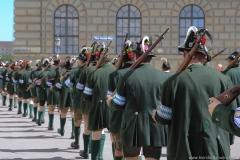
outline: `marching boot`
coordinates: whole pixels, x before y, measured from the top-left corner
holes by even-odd
[[[39,122],[44,123],[45,123],[45,115],[46,109],[45,105],[42,112],[41,121]]]
[[[32,122],[36,122],[37,113],[37,109],[39,108],[35,107],[33,108],[34,112],[33,110],[34,113],[34,116],[32,120]]]
[[[80,131],[80,127],[76,127],[75,125],[74,129],[75,141],[76,142],[72,142],[71,145],[72,148],[77,149],[79,148],[79,139]]]
[[[4,94],[3,99],[3,106],[6,106],[6,96]]]
[[[89,158],[89,153],[88,155],[89,151],[89,144],[91,140],[90,137],[90,135],[87,135],[83,134],[83,138],[84,150],[80,150],[79,155],[84,158],[87,159]]]
[[[27,108],[27,103],[23,103],[24,112],[22,116],[25,117],[27,116],[27,112],[26,114]]]
[[[123,156],[119,156],[121,157],[114,157],[114,160],[122,160]]]
[[[112,148],[113,160],[115,157],[115,150],[114,143],[112,143]]]
[[[38,120],[36,120],[36,123],[39,125],[37,126],[41,126],[41,118],[43,113],[44,112],[40,111],[38,113]]]
[[[102,134],[100,140],[100,144],[99,157],[98,155],[99,160],[102,159],[103,159],[103,153],[104,145],[106,137],[106,135],[104,134]]]
[[[54,114],[49,114],[49,119],[48,130],[50,130],[50,131],[54,130],[53,125],[54,118]]]
[[[33,118],[33,108],[34,108],[33,104],[29,104],[29,118]]]
[[[62,136],[64,136],[64,131],[65,133],[64,129],[66,121],[66,118],[61,118],[60,123],[60,128],[58,128],[58,133]]]
[[[74,139],[75,138],[74,129],[75,131],[74,127],[75,129],[74,118],[72,118],[72,130],[70,139]]]
[[[18,98],[16,97],[14,97],[14,103],[13,101],[14,105],[14,108],[17,108],[17,104]]]
[[[91,140],[91,160],[98,160],[99,155],[100,151],[100,146],[101,148],[100,144],[100,140]]]
[[[18,110],[17,114],[22,114],[22,101],[18,101]]]
[[[12,105],[13,99],[9,99],[9,107],[8,111],[12,111]]]

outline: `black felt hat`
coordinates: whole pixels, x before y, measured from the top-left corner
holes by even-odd
[[[226,60],[227,60],[231,61],[235,59],[235,57],[237,57],[240,53],[238,50],[234,50],[231,54]],[[239,64],[239,60],[235,63],[238,64]]]
[[[169,61],[165,58],[161,58],[162,64],[162,68],[170,69],[171,67]]]
[[[54,55],[53,57],[52,55],[53,65],[58,65],[61,61],[61,60],[59,55]]]
[[[91,55],[91,52],[88,50],[93,49],[91,47],[87,47],[85,44],[81,49],[79,54],[77,58],[83,60],[83,61],[87,61],[88,57],[89,59]]]
[[[136,48],[132,51],[136,54],[141,55],[146,51],[149,49],[152,44],[152,43],[149,38],[150,37],[145,36],[138,44],[136,41],[136,46],[133,47]],[[151,57],[157,57],[152,53],[154,52],[151,52],[147,55]]]
[[[48,58],[45,58],[42,63],[42,67],[45,67],[49,65],[49,63],[50,63]]]

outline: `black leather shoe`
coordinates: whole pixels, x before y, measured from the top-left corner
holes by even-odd
[[[32,122],[36,122],[36,119],[35,116],[32,120]]]
[[[74,142],[72,142],[70,146],[75,149],[79,149],[79,144],[77,144]]]
[[[30,115],[29,118],[33,118],[33,115]]]
[[[46,120],[42,119],[41,123],[45,123],[45,121]]]
[[[38,126],[41,126],[41,124],[37,118],[36,120],[36,124],[38,124]]]
[[[9,108],[8,111],[12,111],[12,108]]]
[[[6,104],[3,104],[3,106],[6,106]]]
[[[98,160],[103,160],[103,158],[98,158]]]
[[[22,117],[26,117],[28,115],[26,114],[22,114]]]
[[[22,114],[22,111],[18,111],[17,114]]]
[[[49,132],[50,131],[53,131],[55,129],[52,127],[48,127]]]
[[[89,154],[83,152],[85,151],[81,150],[80,149],[79,155],[85,159],[89,159]]]
[[[14,105],[14,108],[17,108],[17,105]]]
[[[72,133],[70,139],[74,139],[75,137]]]
[[[59,127],[58,130],[57,130],[60,135],[63,136],[64,136],[64,132],[61,132],[61,129]]]

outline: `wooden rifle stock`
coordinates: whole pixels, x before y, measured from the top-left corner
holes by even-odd
[[[94,68],[96,69],[100,68],[100,67],[102,64],[106,54],[107,54],[107,53],[109,49],[109,47],[112,41],[110,41],[105,52],[104,52],[102,56],[101,55],[101,54],[103,51],[98,54],[101,56],[101,57],[97,63],[96,67]]]
[[[33,87],[36,85],[37,78],[36,80],[34,80],[34,82],[27,89],[26,91],[30,90]],[[50,75],[48,74],[43,77],[40,80],[43,80]],[[39,79],[38,80],[39,80]]]
[[[225,48],[219,52],[213,56],[212,55],[211,60],[213,59],[222,53],[227,49]],[[202,64],[205,65],[209,62],[206,61]]]
[[[231,88],[225,91],[216,97],[216,99],[218,99],[224,106],[228,106],[237,96],[238,98],[238,96],[240,93],[240,84],[236,84],[238,85],[235,85]]]
[[[169,29],[168,27],[165,32],[156,40],[154,44],[152,44],[150,48],[145,52],[134,62],[130,68],[130,69],[134,69],[138,67],[144,60],[148,55],[154,48],[162,39],[164,39],[165,34],[168,33]]]
[[[192,59],[192,57],[196,54],[200,43],[203,37],[206,33],[206,31],[205,29],[199,40],[198,39],[198,43],[197,41],[194,46],[188,54],[188,56],[187,54],[184,60],[177,71],[175,72],[177,73],[181,72],[186,69]]]
[[[124,56],[124,53],[126,48],[126,44],[125,44],[127,40],[128,36],[128,33],[126,33],[126,34],[123,46],[120,54],[116,65],[116,70],[119,70],[121,68]]]
[[[227,66],[226,70],[230,69],[231,68],[235,65],[236,65],[237,62],[240,56],[240,54],[238,54],[237,58],[236,56],[234,60],[230,62],[231,63]]]
[[[92,56],[94,53],[94,51],[101,45],[99,45],[95,48],[96,43],[97,44],[96,40],[91,46],[92,48],[91,55],[88,60],[86,66],[89,66],[92,60]]]

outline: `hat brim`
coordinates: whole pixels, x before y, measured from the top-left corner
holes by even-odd
[[[142,55],[142,53],[137,50],[133,50],[134,53],[138,55]],[[152,53],[154,52],[150,52],[147,57],[155,57],[157,56]]]

